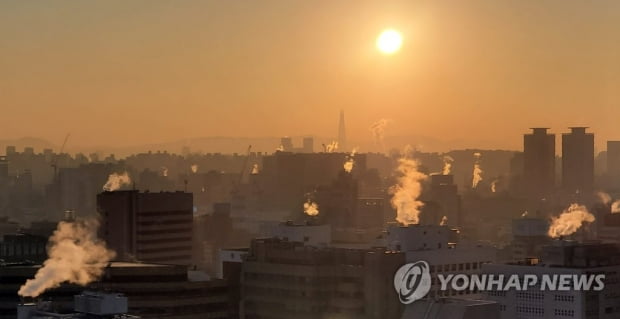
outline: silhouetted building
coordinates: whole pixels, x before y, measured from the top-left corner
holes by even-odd
[[[9,175],[8,160],[6,156],[0,156],[0,183],[6,182],[8,179]]]
[[[562,183],[564,190],[571,194],[576,193],[585,193],[592,190],[594,181],[594,135],[591,133],[586,133],[586,127],[571,127],[571,133],[562,134]]]
[[[128,261],[137,260],[146,262],[163,263],[181,265],[190,265],[192,260],[192,237],[193,207],[192,194],[183,192],[140,193],[136,190],[124,191],[104,192],[97,195],[97,207],[102,220],[100,230],[102,237],[111,249],[116,251],[118,259]]]
[[[314,151],[314,139],[311,137],[304,137],[303,140],[303,146],[302,151],[305,153],[313,153]]]
[[[550,238],[547,234],[549,223],[546,219],[539,218],[523,217],[518,219],[514,219],[512,223],[512,229],[513,239],[511,243],[511,260],[516,261],[520,261],[529,258],[541,258],[543,246],[549,244]]]
[[[284,152],[276,152],[275,155],[263,157],[263,168],[260,173],[262,182],[265,210],[282,210],[292,212],[299,212],[307,198],[305,194],[314,192],[320,185],[331,185],[344,171],[343,165],[348,157],[346,153],[320,153],[304,154]],[[366,154],[357,154],[354,159],[355,163],[351,173],[353,177],[366,170]]]
[[[12,234],[4,235],[2,240],[0,243],[0,259],[6,262],[22,262],[27,261],[40,263],[47,259],[46,247],[49,238],[35,235],[17,233],[19,234]]]
[[[608,174],[614,182],[616,187],[620,185],[620,141],[607,141],[607,172]]]
[[[457,186],[453,180],[453,175],[433,174],[431,177],[430,200],[439,206],[438,216],[430,222],[434,224],[438,224],[444,215],[447,219],[447,224],[455,226],[460,226],[460,220],[461,218],[460,213],[461,209],[460,204],[460,197],[457,191]]]
[[[124,294],[129,300],[127,312],[145,319],[153,319],[168,318],[172,319],[209,318],[219,319],[230,318],[228,314],[228,298],[227,285],[224,280],[201,278],[196,276],[184,266],[140,263],[116,262],[111,262],[104,270],[103,274],[99,280],[84,287],[73,284],[63,283],[58,287],[46,291],[41,295],[41,299],[53,299],[56,310],[65,313],[74,309],[74,295],[79,294],[84,290],[105,291],[111,291]],[[33,277],[41,266],[37,264],[9,264],[0,266],[0,319],[16,319],[16,306],[20,301],[17,292],[22,284]]]
[[[541,259],[528,259],[517,263],[501,264],[483,264],[483,273],[496,276],[506,276],[517,275],[521,278],[525,275],[535,275],[538,284],[519,289],[512,287],[508,289],[485,291],[486,299],[496,301],[500,305],[501,319],[538,318],[620,318],[620,297],[617,292],[620,288],[620,247],[613,244],[603,244],[595,242],[582,244],[572,241],[554,240],[551,245],[544,247]],[[578,287],[579,275],[605,274],[603,291],[597,291],[593,289],[573,289],[573,285]],[[562,288],[563,284],[559,284],[557,289],[541,289],[542,276],[553,276],[562,275],[568,277],[569,289]],[[546,285],[553,287],[556,283],[550,283]]]
[[[548,128],[532,128],[532,134],[525,134],[524,139],[523,168],[525,188],[530,199],[539,200],[548,196],[554,191],[555,183],[555,135],[547,133]]]
[[[290,137],[283,137],[282,136],[281,141],[282,150],[286,152],[291,152],[293,151],[293,147],[292,138]]]
[[[320,248],[303,245],[303,243],[272,239],[253,239],[250,250],[242,265],[241,285],[242,289],[241,318],[400,318],[403,308],[393,287],[393,276],[397,269],[405,263],[404,253],[385,252],[385,249],[349,249],[328,247]]]

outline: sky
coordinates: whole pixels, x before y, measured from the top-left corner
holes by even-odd
[[[471,140],[471,147],[522,149],[522,135],[535,126],[550,127],[554,133],[568,132],[568,126],[589,126],[596,135],[598,150],[607,139],[620,140],[620,54],[620,1],[521,0],[517,1],[381,1],[359,0],[165,1],[161,0],[37,1],[4,0],[0,4],[0,138],[41,137],[59,145],[69,131],[73,145],[107,145],[124,146],[197,137],[218,136],[245,137],[299,135],[336,136],[339,110],[345,110],[349,139],[362,141],[371,139],[370,125],[381,118],[392,119],[386,135],[403,136],[431,136],[441,140]],[[398,30],[403,35],[403,47],[397,54],[387,56],[377,51],[374,40],[386,27]]]

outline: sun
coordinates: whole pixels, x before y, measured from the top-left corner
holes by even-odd
[[[376,45],[379,51],[385,54],[393,54],[397,52],[401,48],[402,44],[402,38],[401,34],[397,31],[392,29],[386,29],[377,37]]]

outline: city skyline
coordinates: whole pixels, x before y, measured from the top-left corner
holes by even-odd
[[[337,114],[342,108],[347,115],[347,136],[350,141],[371,141],[370,125],[381,118],[392,119],[387,136],[430,136],[443,141],[479,141],[483,148],[518,149],[520,135],[529,127],[550,127],[558,135],[571,126],[590,126],[597,137],[596,148],[601,151],[606,140],[617,140],[619,134],[612,119],[620,115],[617,106],[620,63],[615,58],[620,47],[616,35],[619,3],[608,1],[586,4],[572,1],[536,3],[518,2],[500,4],[490,1],[478,1],[467,4],[422,4],[399,0],[387,3],[342,1],[309,5],[298,2],[270,1],[265,3],[193,2],[109,2],[87,3],[59,2],[34,6],[16,1],[0,3],[0,35],[3,39],[0,67],[6,71],[0,79],[0,101],[5,107],[2,136],[13,139],[26,136],[43,137],[59,145],[68,131],[73,134],[68,148],[91,146],[127,146],[211,136],[268,136],[337,135]],[[376,51],[375,38],[388,27],[401,31],[404,42],[400,51],[387,56]],[[149,126],[139,125],[148,117]]]

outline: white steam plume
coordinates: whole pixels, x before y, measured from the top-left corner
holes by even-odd
[[[620,213],[620,200],[616,200],[618,201],[613,202],[611,206],[611,213],[613,214]]]
[[[346,158],[346,160],[343,166],[344,170],[348,173],[352,173],[351,172],[355,164],[354,157],[357,151],[357,148],[354,148],[350,154]]]
[[[499,181],[500,180],[496,179],[492,181],[491,186],[491,191],[494,193],[496,193],[497,189],[497,184]]]
[[[418,171],[418,161],[408,158],[407,153],[398,160],[398,166],[396,170],[398,174],[397,183],[390,188],[390,193],[392,194],[391,203],[392,207],[397,210],[397,215],[396,220],[404,225],[415,224],[419,223],[420,208],[423,206],[423,202],[419,201],[418,198],[421,194],[422,190],[422,183],[427,177],[427,175]]]
[[[481,153],[477,152],[473,154],[475,159],[472,177],[472,188],[474,188],[474,190],[483,179],[482,177],[483,171],[480,166],[480,161]]]
[[[192,163],[191,168],[192,173],[197,173],[198,169],[198,165],[197,164],[193,164]]]
[[[371,125],[370,128],[371,133],[372,131],[373,138],[376,144],[380,147],[383,152],[384,148],[384,144],[385,130],[387,126],[391,121],[392,120],[386,119],[381,119]]]
[[[48,258],[32,279],[27,280],[25,284],[20,287],[18,295],[26,297],[37,297],[46,290],[57,287],[62,283],[67,282],[83,286],[98,279],[103,273],[104,269],[115,256],[115,252],[106,248],[105,243],[97,238],[97,231],[100,223],[95,219],[90,219],[71,222],[60,221],[53,235],[49,238]]]
[[[259,168],[258,164],[255,163],[255,165],[254,163],[252,169],[251,174],[254,175],[259,174]]]
[[[131,183],[131,179],[126,171],[121,174],[116,173],[110,174],[106,183],[104,184],[103,189],[105,191],[115,191],[119,189],[124,185],[127,185]]]
[[[450,156],[447,155],[443,157],[443,162],[444,164],[442,172],[443,175],[449,175],[451,172],[452,163],[454,162],[454,159]]]
[[[440,226],[446,226],[448,221],[448,220],[447,216],[443,216],[440,222]]]
[[[304,209],[304,213],[309,216],[315,216],[319,214],[318,204],[308,199],[303,205]]]
[[[338,149],[338,142],[336,141],[332,141],[331,143],[326,145],[325,147],[325,151],[328,153],[332,153],[337,151]]]
[[[608,205],[610,204],[612,200],[611,196],[607,193],[600,191],[596,193],[601,203],[606,204],[604,205]]]
[[[571,204],[568,208],[564,210],[560,216],[552,218],[548,233],[549,237],[556,238],[562,236],[567,236],[573,234],[581,227],[584,222],[594,222],[595,218],[587,209],[585,206],[577,204]]]

